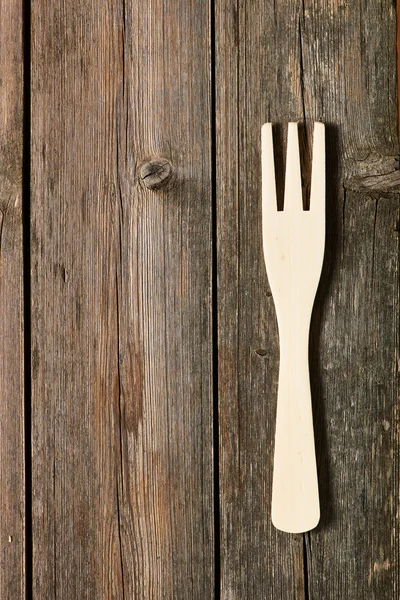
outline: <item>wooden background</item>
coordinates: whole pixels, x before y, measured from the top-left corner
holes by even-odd
[[[394,0],[255,0],[251,2],[219,0],[10,0],[0,3],[0,596],[4,599],[273,600],[398,600],[400,593],[400,425],[399,274],[400,186],[396,61],[396,8]],[[310,359],[321,503],[321,524],[309,534],[289,535],[275,530],[269,521],[279,346],[274,307],[262,257],[260,180],[260,127],[266,120],[275,123],[278,188],[282,194],[286,122],[300,120],[304,187],[309,188],[312,121],[319,119],[327,124],[327,238],[325,262],[311,328]]]

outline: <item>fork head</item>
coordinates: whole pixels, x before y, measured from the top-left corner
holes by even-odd
[[[314,125],[314,132],[310,205],[309,210],[303,210],[301,174],[297,123],[289,123],[288,128],[287,156],[285,182],[284,203],[283,211],[277,211],[277,204],[272,129],[272,123],[265,123],[262,128],[262,222],[264,255],[269,282],[278,314],[280,305],[289,301],[295,302],[300,299],[312,307],[322,268],[325,239],[325,131],[324,124],[317,122]]]

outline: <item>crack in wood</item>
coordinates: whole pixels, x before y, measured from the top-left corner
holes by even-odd
[[[303,118],[304,125],[306,125],[307,119],[306,115],[305,98],[304,70],[303,49],[302,37],[301,20],[299,15],[298,27],[299,39],[299,58],[300,80],[300,87],[301,99]],[[304,15],[304,2],[303,4],[303,17]],[[305,129],[306,132],[306,126]]]
[[[120,305],[118,285],[118,275],[116,271],[116,325],[117,347],[117,364],[118,406],[118,413],[119,451],[119,456],[121,484],[121,488],[122,496],[124,493],[124,480],[123,457],[123,439],[122,432],[123,428],[122,415],[122,385],[120,367]],[[116,481],[117,507],[117,520],[120,555],[121,579],[122,598],[125,599],[125,584],[123,558],[123,549],[121,523],[121,515],[119,491],[119,478],[117,474]],[[118,260],[121,266],[122,257],[121,255]],[[121,239],[121,232],[119,226],[119,236]]]
[[[371,276],[372,286],[374,286],[374,276],[375,256],[375,252],[376,230],[377,218],[378,208],[378,204],[379,200],[378,196],[375,200],[375,204],[374,223],[373,227],[372,246],[372,259]]]
[[[309,560],[307,546],[307,542],[306,540],[310,541],[310,532],[304,532],[303,535],[303,557],[304,579],[304,600],[310,600],[309,574]]]
[[[1,247],[3,230],[4,220],[4,214],[2,210],[0,208],[0,256],[1,254]]]
[[[345,187],[343,187],[343,193],[342,214],[342,230],[341,234],[342,240],[342,259],[343,257],[345,245],[345,226],[346,206],[346,196],[347,192]]]
[[[119,544],[120,558],[121,577],[121,581],[122,599],[125,600],[125,583],[123,557],[123,546],[122,542],[121,521],[121,515],[119,494],[118,476],[116,479],[116,485],[117,507],[117,524]]]

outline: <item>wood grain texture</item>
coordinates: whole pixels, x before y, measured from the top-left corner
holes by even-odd
[[[90,599],[131,598],[139,599],[208,598],[214,597],[211,296],[211,233],[210,40],[208,3],[194,1],[73,0],[39,0],[32,7],[32,243],[33,545],[33,593],[36,598]],[[168,159],[174,171],[164,187],[156,191],[147,189],[140,177],[141,165],[156,159]]]
[[[396,52],[396,14],[392,0],[339,2],[329,0],[237,3],[216,2],[217,219],[218,237],[218,327],[221,526],[221,596],[224,600],[251,599],[368,598],[398,598],[399,527],[398,523],[399,449],[398,429],[399,327],[399,226]],[[283,534],[272,527],[270,519],[273,450],[279,355],[279,341],[274,307],[262,257],[260,127],[266,120],[275,123],[278,188],[281,203],[286,123],[294,119],[303,122],[302,149],[305,196],[310,182],[310,123],[316,119],[327,123],[327,243],[324,270],[314,312],[310,346],[310,360],[321,499],[321,521],[318,528],[305,536]]]
[[[396,0],[397,27],[397,74],[400,74],[400,17],[399,19],[400,11],[400,0]],[[397,80],[397,88],[398,100],[400,97],[400,79],[398,75]],[[398,128],[400,134],[400,102],[398,102]]]
[[[23,79],[22,11],[20,2],[11,0],[0,4],[0,308],[0,516],[0,598],[15,600],[25,598],[25,529],[24,418],[23,277],[22,232]]]

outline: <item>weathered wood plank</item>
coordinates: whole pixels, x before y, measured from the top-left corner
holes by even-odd
[[[183,0],[153,2],[44,0],[33,3],[32,24],[32,209],[33,495],[34,597],[74,599],[79,598],[200,599],[213,597],[213,522],[211,286],[211,176],[209,26],[209,3]],[[159,190],[145,180],[152,168],[141,169],[145,161],[164,157],[172,164],[172,175]]]
[[[6,599],[25,598],[25,496],[24,473],[24,386],[23,297],[22,215],[23,113],[23,52],[21,3],[14,0],[0,3],[0,307],[0,529],[1,558],[0,563],[0,597]]]
[[[334,598],[399,597],[395,567],[399,551],[397,514],[399,443],[396,435],[398,335],[399,317],[398,195],[388,193],[398,187],[396,64],[396,16],[392,1],[360,2],[302,1],[231,3],[222,0],[216,3],[217,212],[218,240],[218,323],[222,584],[222,598]],[[325,267],[313,319],[310,356],[322,506],[321,524],[311,535],[291,536],[274,530],[269,520],[279,348],[276,318],[263,262],[261,232],[261,210],[260,127],[264,121],[275,121],[279,180],[283,176],[285,124],[292,119],[307,123],[302,138],[305,186],[309,183],[310,122],[317,119],[327,123],[327,245]]]
[[[321,526],[307,537],[310,597],[338,596],[348,598],[399,598],[399,527],[398,523],[399,451],[399,397],[398,374],[399,338],[399,195],[379,194],[372,197],[359,192],[347,191],[341,228],[342,243],[337,249],[338,260],[331,275],[330,290],[321,301],[314,332],[318,347],[314,348],[314,385],[316,412],[317,447],[322,447],[320,454],[320,485],[322,489],[323,515]]]

